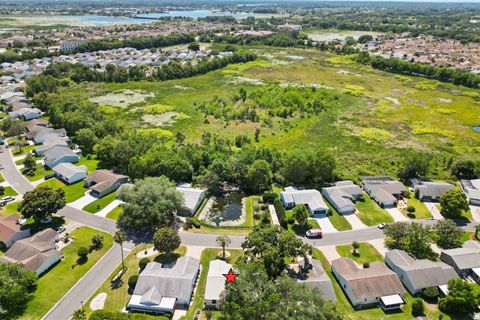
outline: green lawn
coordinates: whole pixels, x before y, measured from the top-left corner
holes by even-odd
[[[403,214],[409,218],[420,219],[425,219],[432,218],[430,211],[427,208],[424,203],[412,196],[412,197],[407,200],[407,206],[413,206],[415,209],[414,215],[409,215],[406,209],[407,208],[405,208],[401,210]]]
[[[138,273],[138,264],[140,260],[137,256],[138,253],[152,247],[154,245],[146,243],[138,246],[129,253],[125,258],[125,265],[128,270],[123,276],[118,286],[112,286],[111,281],[113,278],[121,269],[120,261],[118,261],[119,265],[116,269],[105,281],[89,300],[84,304],[88,313],[91,312],[90,307],[91,300],[98,294],[102,292],[107,293],[107,300],[106,298],[104,309],[110,311],[121,311],[127,304],[131,296],[128,292],[128,278],[133,275]],[[175,252],[178,254],[174,257],[178,257],[186,254],[186,247],[181,245]],[[153,261],[154,256],[149,259]]]
[[[352,228],[350,224],[346,219],[344,216],[340,215],[330,203],[325,199],[324,199],[329,209],[330,215],[329,214],[329,219],[332,224],[338,231],[342,231],[351,230]]]
[[[468,220],[468,222],[473,221],[472,215],[469,209],[468,211],[464,211],[463,210],[462,215],[458,220]],[[439,204],[437,204],[435,205],[440,212],[441,214],[441,205]]]
[[[12,148],[12,155],[15,157],[21,156],[31,152],[35,149],[35,145],[29,145],[27,146],[22,146],[21,149],[17,147],[16,146],[13,150]]]
[[[18,194],[12,187],[8,186],[4,188],[6,189],[5,190],[3,194],[0,194],[0,197],[13,196],[19,195]]]
[[[259,204],[258,203],[260,198],[259,196],[250,196],[246,198],[246,220],[244,224],[241,226],[249,227],[253,227],[255,224],[254,218],[255,206]]]
[[[24,174],[26,178],[30,181],[34,181],[39,180],[45,177],[46,175],[51,174],[54,172],[43,165],[37,163],[36,168],[35,174],[33,176],[29,176]],[[23,174],[23,170],[22,168],[22,172]]]
[[[1,207],[0,214],[0,215],[5,216],[7,216],[13,213],[17,213],[18,215],[18,206],[20,202],[18,201],[16,202],[11,202],[2,208]]]
[[[288,230],[300,236],[304,236],[307,230],[306,226],[298,224],[296,221],[294,224],[292,224],[288,223]],[[310,229],[321,229],[318,223],[315,219],[308,219],[308,224],[310,227]],[[290,218],[294,218],[293,211],[294,210],[287,210],[286,212],[286,216],[287,220]]]
[[[357,251],[357,255],[353,255],[353,249],[352,245],[344,245],[336,246],[336,249],[340,256],[349,258],[353,260],[362,266],[365,262],[371,263],[375,261],[383,261],[383,256],[370,244],[366,242],[362,242],[364,243],[359,243],[360,247]]]
[[[60,188],[64,190],[65,192],[67,203],[69,203],[74,201],[84,196],[85,192],[88,190],[84,188],[83,180],[70,185],[67,185],[57,179],[53,178],[40,184],[40,186],[48,186],[52,188],[52,189],[56,189]]]
[[[24,164],[25,160],[25,158],[15,161],[16,166],[17,165],[21,165]],[[36,160],[40,160],[44,157],[40,156],[35,156],[34,159]]]
[[[85,206],[83,209],[84,210],[90,213],[96,213],[102,210],[103,209],[113,201],[116,199],[116,193],[114,192],[100,198]]]
[[[95,159],[87,159],[86,157],[82,157],[76,165],[79,166],[84,165],[88,168],[88,172],[90,173],[96,170],[98,165],[99,161]]]
[[[208,275],[209,265],[210,261],[215,260],[220,249],[216,248],[208,248],[203,250],[200,260],[201,267],[201,271],[197,285],[193,302],[189,308],[187,314],[184,318],[187,320],[192,319],[194,315],[196,310],[203,310],[206,281],[207,273]],[[227,249],[231,255],[228,262],[233,265],[243,256],[243,251],[236,249]],[[206,319],[203,313],[199,319]],[[219,314],[218,311],[213,313]]]
[[[404,297],[406,304],[402,306],[401,312],[385,314],[380,308],[375,307],[363,310],[357,311],[353,309],[342,289],[339,285],[332,272],[328,261],[319,249],[314,248],[312,256],[320,261],[330,279],[331,279],[337,299],[336,305],[338,312],[344,316],[344,318],[351,320],[372,320],[376,319],[393,320],[397,320],[412,319],[411,312],[412,308],[411,305],[413,298],[407,291]],[[426,315],[428,319],[438,319],[441,314],[444,320],[454,319],[440,312],[436,305],[426,305],[425,308]]]
[[[5,181],[5,180],[2,174],[0,172],[0,183]]]
[[[58,301],[63,297],[66,293],[109,249],[113,243],[111,235],[97,230],[86,227],[82,227],[70,233],[76,240],[61,251],[65,258],[45,275],[38,279],[37,284],[37,288],[34,293],[33,298],[28,304],[24,313],[20,319],[29,320],[35,320],[39,319]],[[80,246],[88,247],[91,242],[92,236],[100,232],[104,237],[104,245],[102,249],[93,252],[89,254],[87,262],[74,268],[71,267],[76,264],[78,258],[77,251]]]
[[[107,214],[106,217],[113,220],[118,220],[118,219],[120,215],[123,211],[123,209],[121,205],[119,205]]]
[[[354,204],[358,211],[358,216],[361,221],[368,226],[375,226],[383,222],[390,223],[394,222],[393,217],[389,214],[385,210],[381,208],[372,200],[368,194],[364,194],[364,201],[358,201]]]

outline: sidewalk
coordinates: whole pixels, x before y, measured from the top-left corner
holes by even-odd
[[[106,217],[109,212],[110,212],[118,206],[123,203],[123,201],[116,199],[114,200],[104,208],[95,214],[96,215],[103,217]]]

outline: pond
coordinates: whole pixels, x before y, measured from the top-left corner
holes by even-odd
[[[480,133],[480,125],[476,126],[474,126],[473,129],[478,132]]]
[[[242,193],[238,192],[232,192],[220,197],[214,199],[208,215],[207,220],[217,226],[226,225],[234,225],[231,223],[236,221],[240,224],[244,222],[240,220],[242,220],[243,212],[243,206],[242,199],[246,196]]]

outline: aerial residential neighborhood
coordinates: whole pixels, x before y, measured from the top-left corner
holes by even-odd
[[[257,3],[246,1],[88,1],[11,0],[0,5],[0,319],[85,320],[238,320],[265,319],[392,320],[407,319],[480,320],[480,76],[479,72],[480,6],[474,2],[420,3],[416,2],[272,1]]]

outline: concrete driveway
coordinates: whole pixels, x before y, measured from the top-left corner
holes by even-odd
[[[339,231],[336,229],[328,218],[329,217],[314,217],[314,220],[316,220],[321,228],[323,233],[331,233]]]
[[[82,210],[85,206],[98,199],[98,198],[92,196],[88,193],[82,197],[78,199],[73,202],[69,203],[69,207],[70,206],[77,209]]]
[[[444,218],[436,206],[436,203],[430,202],[424,202],[425,205],[430,212],[433,218],[437,220],[443,220]]]
[[[324,254],[326,258],[329,262],[331,264],[333,260],[335,260],[341,257],[337,251],[335,245],[332,245],[328,246],[322,246],[317,248]]]
[[[385,256],[385,253],[389,250],[384,244],[384,239],[374,239],[367,242],[369,243],[383,256]]]
[[[475,222],[480,222],[480,206],[478,206],[470,205],[470,209],[472,214],[472,217]]]
[[[343,215],[345,218],[350,224],[352,226],[352,230],[358,230],[368,228],[368,226],[363,223],[354,212],[350,214],[345,214]]]
[[[402,214],[398,208],[386,208],[385,210],[392,216],[395,222],[405,221],[409,221],[409,219]]]

